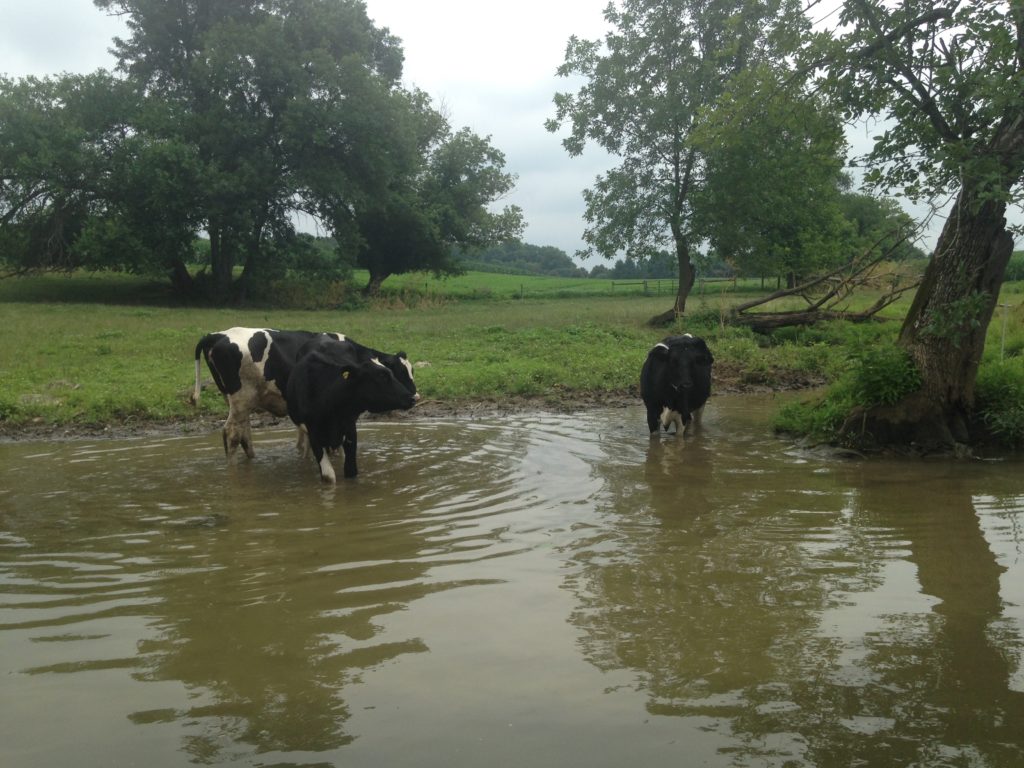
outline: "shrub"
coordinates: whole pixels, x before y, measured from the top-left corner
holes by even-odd
[[[1003,361],[986,364],[980,368],[976,384],[976,408],[979,416],[997,442],[1008,447],[1018,447],[1024,445],[1024,358],[1017,357]]]
[[[856,404],[849,381],[841,380],[834,384],[822,395],[808,399],[790,402],[782,407],[775,416],[773,424],[776,431],[827,441],[835,440],[843,423]]]
[[[856,404],[865,407],[895,404],[921,386],[921,379],[916,367],[909,355],[902,349],[890,343],[877,343],[866,347],[855,358],[850,370],[852,393]]]
[[[848,359],[846,369],[822,396],[813,399],[790,403],[782,408],[774,421],[776,431],[802,435],[825,441],[837,440],[839,430],[854,408],[894,404],[920,387],[921,379],[915,365],[907,353],[890,341],[879,340],[872,344],[863,346],[862,351]]]

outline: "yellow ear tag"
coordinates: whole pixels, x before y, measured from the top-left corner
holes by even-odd
[[[343,371],[341,375],[343,379],[348,379],[350,375],[350,371],[345,370],[347,371]]]

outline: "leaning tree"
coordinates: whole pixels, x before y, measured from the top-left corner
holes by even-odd
[[[780,61],[806,27],[800,0],[624,0],[609,4],[604,14],[612,29],[601,42],[570,38],[559,75],[582,80],[579,92],[555,95],[556,116],[546,124],[553,133],[568,125],[569,133],[562,144],[571,155],[579,155],[591,141],[621,161],[584,192],[587,226],[583,237],[590,250],[610,259],[623,255],[640,261],[670,249],[679,264],[679,289],[674,308],[664,315],[668,320],[682,314],[694,279],[693,256],[703,239],[697,194],[705,182],[706,156],[696,134],[738,73],[764,62]]]
[[[875,164],[867,180],[917,199],[952,199],[946,221],[920,287],[903,324],[898,341],[919,367],[921,388],[897,404],[853,414],[845,429],[869,432],[877,442],[946,445],[969,442],[975,382],[987,332],[1013,245],[1013,232],[1006,222],[1007,207],[1021,204],[1024,175],[1024,0],[988,0],[982,3],[957,0],[847,0],[840,11],[838,30],[823,36],[824,51],[815,51],[816,62],[824,62],[825,84],[847,107],[850,116],[873,114],[887,117],[869,157]]]

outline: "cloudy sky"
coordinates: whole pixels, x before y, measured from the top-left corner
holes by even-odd
[[[571,35],[589,39],[601,38],[606,28],[602,12],[608,0],[519,0],[514,3],[490,3],[472,0],[366,0],[370,18],[403,40],[405,83],[421,88],[446,109],[454,128],[465,126],[490,139],[506,156],[506,169],[519,177],[516,189],[505,202],[521,206],[528,224],[524,239],[532,244],[557,246],[571,255],[581,246],[583,204],[581,193],[611,161],[600,150],[589,150],[582,157],[572,158],[562,149],[559,137],[545,130],[544,121],[553,115],[552,97],[557,90],[573,90],[572,84],[554,74],[563,61],[566,43]],[[101,12],[88,0],[0,0],[0,73],[13,77],[91,71],[114,66],[108,51],[111,39],[124,31],[120,21]],[[851,140],[863,146],[867,136],[864,129],[851,131]]]

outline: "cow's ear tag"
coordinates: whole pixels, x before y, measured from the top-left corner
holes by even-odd
[[[350,375],[350,371],[346,370],[342,372],[341,376],[342,378],[347,380],[348,379]]]

